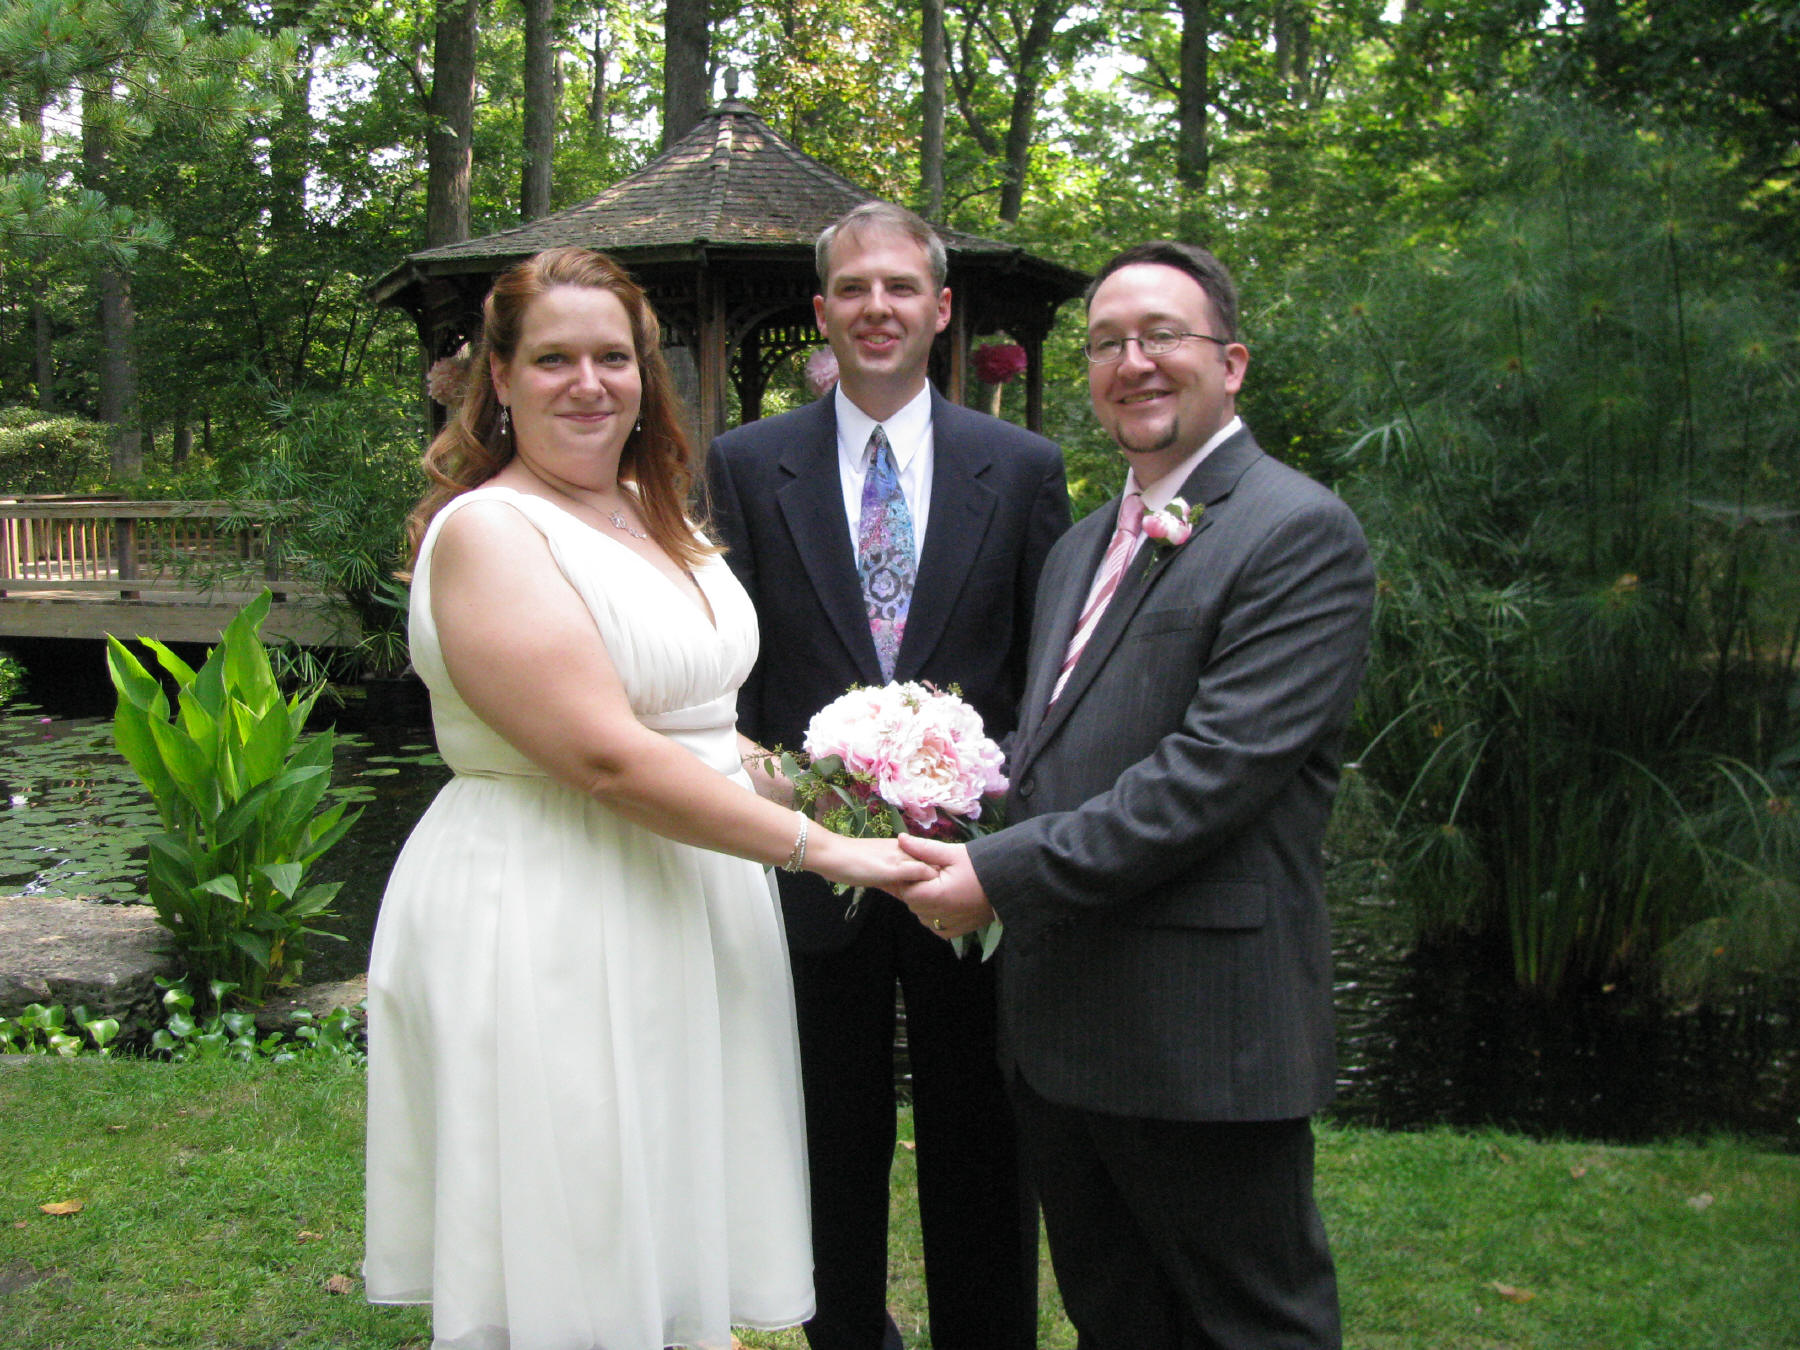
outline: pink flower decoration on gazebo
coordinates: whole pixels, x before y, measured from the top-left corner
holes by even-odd
[[[813,350],[805,363],[805,376],[807,384],[814,397],[821,397],[832,388],[839,378],[839,371],[837,359],[829,347],[821,347]]]
[[[1028,357],[1023,347],[1017,344],[995,344],[983,345],[973,353],[973,362],[976,375],[983,382],[990,385],[1003,385],[1021,374],[1028,368]]]
[[[461,403],[466,391],[470,357],[470,348],[465,344],[454,354],[441,358],[430,366],[426,375],[426,386],[429,396],[440,405],[453,410]]]

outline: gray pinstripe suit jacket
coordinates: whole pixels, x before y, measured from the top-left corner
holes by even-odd
[[[1322,880],[1322,836],[1338,778],[1340,741],[1364,668],[1374,580],[1364,537],[1351,511],[1330,491],[1263,454],[1246,430],[1213,450],[1179,494],[1205,508],[1190,539],[1177,550],[1142,547],[1058,701],[1045,705],[1116,513],[1104,508],[1077,525],[1051,551],[1041,583],[1011,768],[1010,828],[970,845],[974,868],[1008,931],[999,951],[1003,1054],[1046,1099],[1101,1112],[1175,1120],[1269,1120],[1308,1115],[1330,1099],[1334,1076],[1330,943]]]

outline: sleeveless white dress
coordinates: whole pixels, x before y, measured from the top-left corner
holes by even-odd
[[[410,614],[412,661],[430,690],[438,748],[455,773],[408,838],[384,895],[370,959],[365,1286],[372,1303],[433,1303],[434,1350],[730,1350],[730,1326],[790,1327],[814,1312],[804,1139],[791,980],[772,879],[761,865],[666,840],[553,781],[475,717],[450,685],[431,618],[430,559],[442,522],[473,500],[508,501],[542,533],[560,570],[587,603],[638,718],[748,788],[735,747],[735,698],[758,649],[753,606],[719,557],[694,570],[718,626],[645,559],[547,501],[490,486],[453,499],[430,525],[416,567]]]

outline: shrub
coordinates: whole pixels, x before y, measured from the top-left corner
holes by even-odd
[[[25,407],[0,408],[0,491],[15,494],[48,494],[89,492],[104,489],[110,476],[112,427],[75,416],[52,416]]]
[[[313,925],[325,918],[340,883],[305,885],[306,873],[357,819],[342,803],[318,809],[328,785],[334,745],[330,731],[301,739],[318,687],[283,699],[258,631],[270,607],[267,591],[239,612],[198,672],[154,639],[143,639],[179,690],[174,713],[159,682],[118,639],[108,636],[108,667],[119,696],[114,739],[152,797],[165,831],[149,840],[148,889],[160,922],[168,931],[191,980],[210,988],[216,982],[234,986],[248,1001],[260,1001],[269,987],[299,980],[306,936],[327,934]]]
[[[1520,982],[1544,989],[1676,966],[1690,988],[1716,973],[1791,968],[1800,945],[1799,814],[1778,779],[1796,728],[1783,697],[1794,678],[1797,640],[1800,406],[1794,297],[1768,284],[1777,269],[1733,219],[1711,159],[1672,136],[1653,138],[1576,110],[1528,109],[1495,158],[1504,167],[1452,248],[1389,249],[1320,327],[1365,429],[1345,453],[1356,474],[1346,487],[1375,543],[1380,580],[1371,668],[1360,713],[1359,773],[1391,803],[1393,873],[1425,929],[1458,925],[1506,938]]]
[[[349,655],[357,673],[392,674],[404,670],[408,657],[405,632],[408,593],[395,574],[404,561],[404,523],[424,484],[415,414],[395,396],[382,390],[346,389],[306,393],[287,401],[271,400],[271,430],[244,469],[241,484],[247,518],[265,514],[264,503],[274,503],[291,569],[325,590],[356,615],[363,637]]]
[[[6,652],[0,651],[0,708],[4,708],[17,697],[25,682],[25,669],[16,659]]]

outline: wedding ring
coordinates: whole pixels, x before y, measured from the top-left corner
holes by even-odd
[[[935,930],[940,932],[944,930],[944,924],[941,917],[932,919],[932,925]]]

